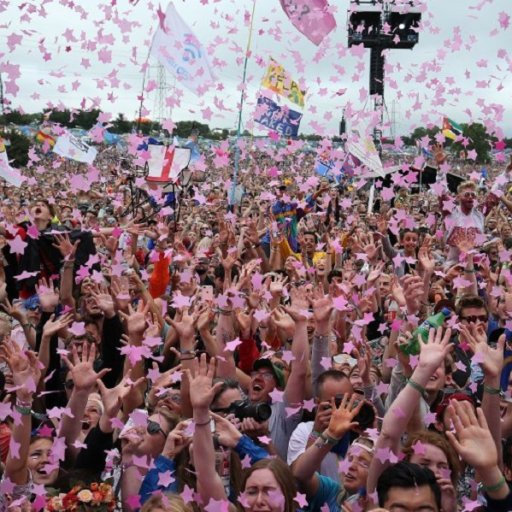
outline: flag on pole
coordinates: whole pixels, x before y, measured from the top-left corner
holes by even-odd
[[[15,169],[10,166],[4,140],[0,136],[0,178],[5,180],[8,183],[16,187],[20,187],[23,182],[25,178],[21,174],[19,170]]]
[[[36,133],[35,137],[38,142],[42,143],[46,143],[51,147],[55,146],[56,140],[56,139],[48,133],[47,133],[41,129]]]
[[[165,15],[159,16],[160,21],[154,36],[151,48],[150,55],[155,58],[186,87],[200,97],[208,88],[209,84],[215,80],[207,59],[207,53],[192,31],[181,18],[171,1],[168,6]]]
[[[442,132],[445,137],[452,140],[456,140],[457,136],[461,135],[463,131],[462,127],[458,124],[452,120],[444,116],[443,121],[443,125]]]
[[[284,136],[291,137],[297,137],[299,126],[303,114],[285,107],[281,107],[269,98],[264,96],[260,96],[257,101],[257,106],[254,120],[259,123],[279,133]]]
[[[378,152],[372,139],[369,135],[357,140],[351,140],[347,141],[347,151],[361,162],[361,164],[365,166],[373,172],[376,177],[384,178],[386,174],[384,170],[383,165]]]
[[[149,145],[150,158],[148,161],[148,173],[146,181],[156,183],[176,183],[181,172],[189,165],[191,157],[191,149],[182,147],[155,145]]]
[[[94,161],[98,151],[84,142],[69,132],[59,136],[52,151],[63,157],[91,165]]]
[[[329,10],[329,5],[327,0],[280,0],[281,5],[285,13],[295,27],[313,43],[318,46],[323,40],[336,26],[335,18]]]
[[[296,81],[292,80],[290,76],[286,71],[284,67],[271,58],[265,75],[262,81],[262,86],[286,98],[301,107],[304,107],[304,101],[305,91],[301,90],[299,85]]]

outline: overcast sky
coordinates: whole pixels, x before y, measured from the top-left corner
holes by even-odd
[[[102,110],[116,115],[121,112],[134,119],[138,108],[142,85],[143,71],[152,35],[158,23],[158,3],[141,0],[133,6],[128,0],[46,0],[40,1],[0,0],[0,63],[6,96],[14,106],[29,112],[39,111],[50,104],[73,108],[90,107],[97,103]],[[444,114],[458,122],[481,121],[502,128],[508,136],[512,136],[512,53],[509,49],[512,33],[509,23],[510,0],[427,0],[419,43],[414,50],[393,50],[387,58],[386,91],[387,121],[394,119],[397,134],[409,133],[416,125],[439,124]],[[329,135],[337,132],[342,109],[348,104],[353,111],[371,110],[371,101],[367,98],[369,50],[356,57],[347,48],[347,1],[329,1],[335,9],[337,27],[318,48],[296,30],[281,9],[279,0],[257,0],[247,78],[247,99],[243,113],[243,126],[250,129],[261,80],[270,56],[278,61],[308,89],[301,132]],[[176,9],[210,53],[209,58],[219,83],[201,98],[176,85],[172,76],[167,74],[163,116],[174,121],[189,119],[201,120],[213,127],[236,128],[244,50],[247,43],[253,0],[175,0]],[[149,117],[160,117],[162,112],[154,89],[147,94],[146,107]],[[152,89],[158,80],[156,63],[151,60],[145,85]],[[256,124],[254,133],[263,133]],[[168,4],[162,0],[162,10]]]

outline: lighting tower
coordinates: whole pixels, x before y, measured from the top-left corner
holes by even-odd
[[[380,111],[380,122],[374,129],[374,141],[377,148],[381,151],[384,97],[384,66],[385,62],[384,49],[411,49],[419,42],[419,25],[421,18],[421,12],[414,8],[414,1],[400,2],[393,0],[352,0],[348,18],[348,47],[363,44],[365,48],[370,48],[370,63],[369,92],[374,100],[374,110]]]

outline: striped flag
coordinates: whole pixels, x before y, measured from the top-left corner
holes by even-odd
[[[40,129],[36,134],[35,139],[39,142],[45,144],[45,143],[52,147],[56,144],[56,140],[54,137]]]
[[[443,121],[443,125],[442,132],[445,137],[455,141],[457,137],[462,134],[463,130],[461,126],[452,120],[444,116]]]

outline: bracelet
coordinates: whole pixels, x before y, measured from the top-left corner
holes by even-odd
[[[195,355],[191,355],[188,357],[184,357],[180,356],[179,359],[181,361],[185,361],[192,360],[196,358]]]
[[[207,421],[202,423],[197,423],[194,419],[194,424],[197,428],[197,426],[201,427],[199,426],[204,426],[209,425],[211,421],[211,416]]]
[[[217,308],[216,311],[217,312],[222,315],[231,315],[232,311],[230,310],[223,309],[221,308]]]
[[[324,445],[326,444],[334,446],[335,445],[339,442],[341,438],[339,439],[332,437],[324,433],[322,433],[321,435],[320,433],[319,439],[322,439],[324,443]]]
[[[310,438],[319,439],[317,438],[321,437],[321,433],[317,431],[313,430],[312,431],[309,436]]]
[[[499,481],[495,484],[490,486],[482,485],[482,490],[488,493],[490,492],[494,492],[501,488],[505,483],[506,485],[506,480],[504,476],[502,475]]]
[[[36,329],[36,327],[32,324],[28,322],[27,323],[21,324],[22,329],[23,328],[28,327],[34,329]]]
[[[414,389],[418,392],[419,392],[422,397],[425,398],[426,394],[426,389],[411,379],[408,379],[407,383]]]
[[[464,272],[467,273],[475,273],[475,269],[464,269]]]
[[[21,405],[16,404],[15,407],[16,411],[20,413],[21,415],[26,416],[30,416],[32,411],[31,412],[31,407],[19,406]]]
[[[179,351],[181,355],[187,354],[191,354],[195,356],[196,355],[196,351],[193,349],[182,350],[180,349]]]
[[[484,384],[483,389],[483,391],[490,395],[500,395],[501,393],[501,389],[499,388],[495,388]]]

